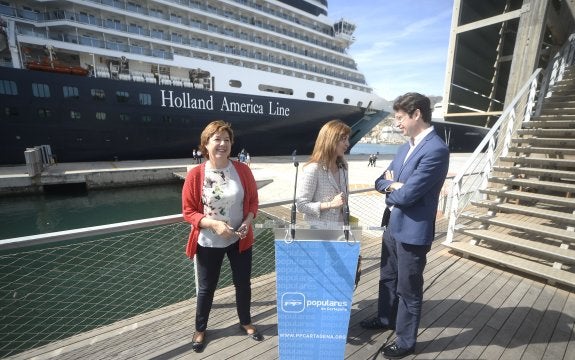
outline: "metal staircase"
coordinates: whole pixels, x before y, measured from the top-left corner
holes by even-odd
[[[562,284],[575,289],[575,66],[571,65],[574,50],[573,43],[566,45],[549,69],[541,87],[537,86],[540,75],[537,70],[492,129],[466,166],[465,171],[455,177],[451,194],[449,229],[445,245],[467,257],[476,258],[544,279],[552,284]],[[540,99],[536,106],[537,93]]]

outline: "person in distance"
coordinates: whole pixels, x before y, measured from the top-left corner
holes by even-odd
[[[258,209],[258,197],[256,181],[248,165],[229,159],[234,139],[234,135],[230,124],[220,120],[207,124],[200,136],[200,152],[208,160],[188,171],[182,190],[182,208],[184,219],[192,225],[186,249],[187,256],[195,259],[198,276],[198,287],[195,328],[192,340],[192,348],[196,353],[204,350],[207,324],[224,257],[229,258],[236,294],[236,305],[241,331],[256,341],[262,341],[263,337],[251,322],[251,291],[252,247],[254,240],[252,224]]]

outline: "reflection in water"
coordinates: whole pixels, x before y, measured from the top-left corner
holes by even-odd
[[[70,194],[66,193],[0,197],[0,239],[4,239],[50,232],[142,219],[153,217],[177,214],[181,212],[181,182],[171,184],[100,190],[93,190],[83,193]]]

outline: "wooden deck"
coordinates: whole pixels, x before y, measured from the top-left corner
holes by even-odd
[[[446,223],[443,219],[438,221],[437,238],[429,255],[425,275],[425,288],[423,312],[415,355],[405,359],[575,359],[575,290],[551,286],[539,281],[476,261],[459,257],[440,244],[445,236]],[[208,329],[206,350],[200,354],[193,353],[191,349],[195,301],[191,300],[168,307],[14,356],[13,358],[106,359],[278,359],[278,349],[275,280],[274,273],[253,280],[252,313],[253,321],[265,337],[264,341],[258,343],[241,334],[238,328],[233,287],[217,291]],[[379,273],[380,239],[375,236],[362,239],[363,273],[359,287],[355,291],[345,356],[346,359],[382,359],[379,349],[394,338],[394,333],[363,330],[358,322],[375,315]]]

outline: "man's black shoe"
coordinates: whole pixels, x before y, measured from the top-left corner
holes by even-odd
[[[393,343],[384,347],[382,351],[383,357],[387,359],[401,359],[409,355],[414,354],[415,350],[415,346],[411,348],[407,349],[400,348],[394,341]]]
[[[376,317],[375,318],[369,319],[364,320],[360,322],[360,326],[363,328],[373,330],[388,330],[391,328],[381,323],[380,319]]]

